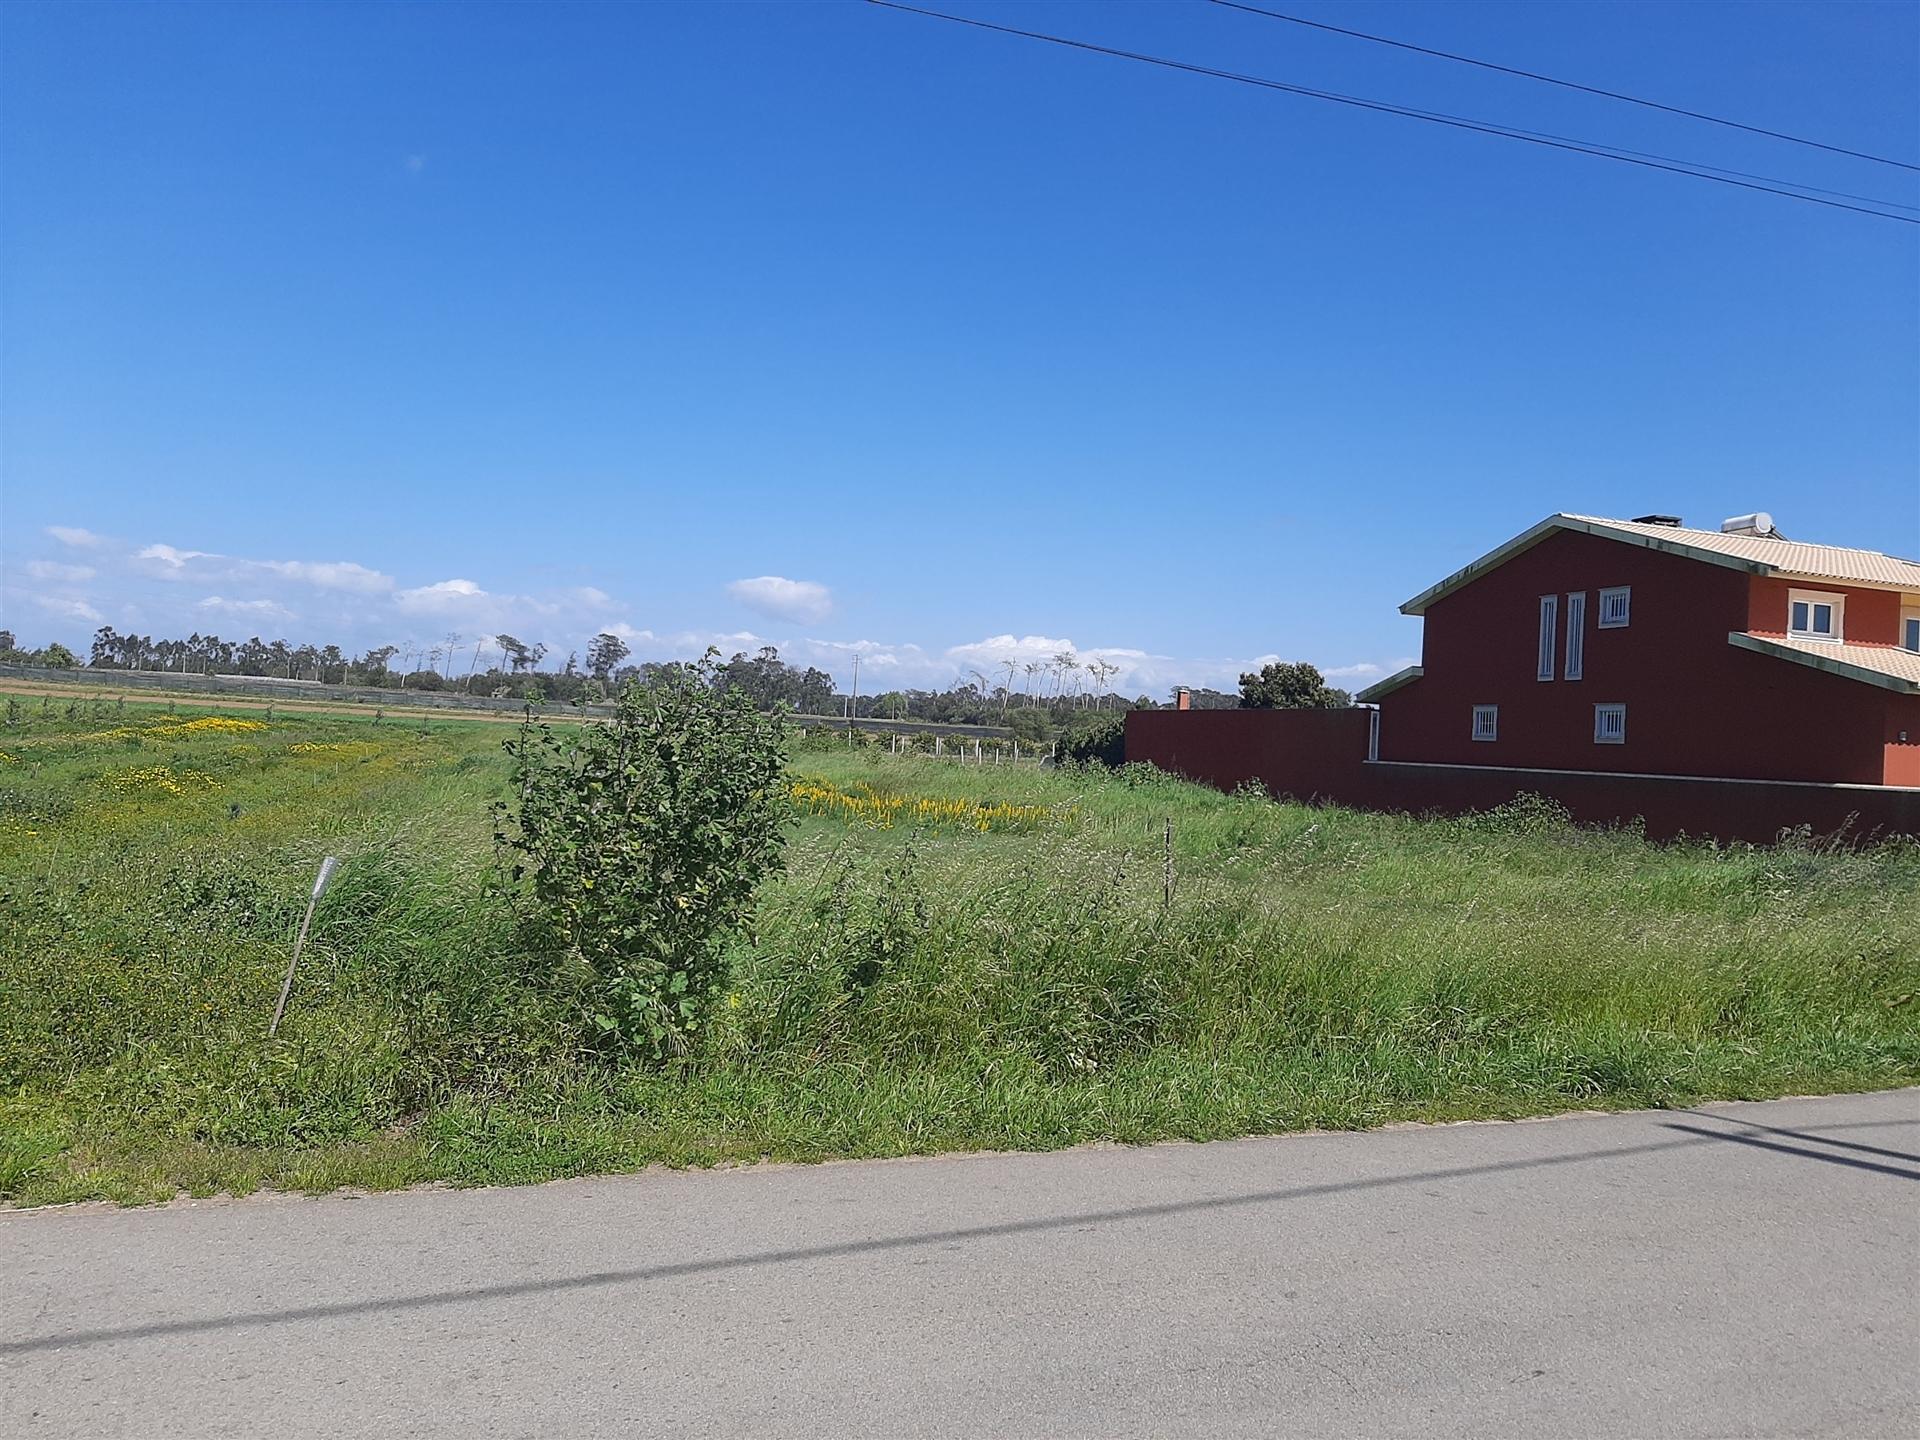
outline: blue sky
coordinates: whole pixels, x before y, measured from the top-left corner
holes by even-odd
[[[763,642],[838,672],[861,649],[864,685],[941,682],[1001,655],[1063,643],[1116,659],[1129,690],[1224,682],[1257,657],[1307,658],[1358,683],[1419,653],[1399,601],[1549,512],[1678,513],[1694,524],[1764,508],[1790,536],[1920,554],[1920,229],[947,25],[850,3],[609,7],[8,5],[1,16],[0,619],[28,642],[82,642],[95,626],[368,645],[509,630],[562,652],[615,627],[648,656]],[[1346,5],[1277,0],[1274,7],[1914,161],[1920,155],[1920,8],[1904,5]],[[1199,4],[948,3],[951,11],[1218,66],[1920,204],[1917,176]]]

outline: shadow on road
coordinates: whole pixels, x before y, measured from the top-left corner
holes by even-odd
[[[1765,1140],[1732,1132],[1663,1122],[1664,1128],[1686,1132],[1691,1137],[1584,1152],[1364,1178],[1256,1192],[851,1241],[406,1296],[338,1302],[205,1318],[170,1320],[56,1334],[0,1343],[0,1357],[114,1342],[418,1310],[660,1280],[734,1270],[825,1260],[907,1249],[1318,1198],[1338,1194],[1622,1159],[1728,1141],[1917,1181],[1920,1172]],[[1726,1123],[1762,1129],[1728,1118]]]
[[[1745,1145],[1777,1153],[1793,1155],[1842,1166],[1865,1170],[1911,1180],[1920,1180],[1920,1169],[1908,1169],[1850,1155],[1837,1154],[1761,1138],[1756,1134],[1707,1129],[1703,1127],[1663,1121],[1663,1128],[1710,1139]],[[1913,1158],[1899,1154],[1900,1159]],[[1874,1153],[1898,1153],[1878,1151]],[[1774,1132],[1791,1134],[1796,1132]]]
[[[1682,1108],[1677,1112],[1720,1123],[1736,1125],[1745,1131],[1756,1131],[1825,1146],[1850,1150],[1920,1165],[1920,1153],[1896,1150],[1837,1139],[1818,1133],[1766,1125],[1742,1118],[1736,1118],[1711,1111],[1688,1108]],[[1835,1126],[1830,1129],[1859,1128],[1855,1126]]]

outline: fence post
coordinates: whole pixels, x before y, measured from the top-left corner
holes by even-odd
[[[268,1039],[274,1038],[288,1002],[297,964],[307,936],[316,905],[329,882],[338,863],[335,857],[327,856],[323,860],[316,878],[270,1023]]]
[[[1173,832],[1171,817],[1166,817],[1164,823],[1164,855],[1163,906],[1170,908],[1173,896],[1174,881]]]

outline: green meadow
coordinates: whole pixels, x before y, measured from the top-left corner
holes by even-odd
[[[15,1204],[426,1182],[501,1183],[632,1168],[1191,1138],[1892,1086],[1920,1082],[1920,847],[1649,845],[1630,831],[1578,830],[1538,803],[1456,821],[1372,815],[1223,795],[1148,772],[1053,770],[843,750],[817,736],[796,748],[786,870],[763,889],[716,1018],[690,1053],[665,1065],[620,1062],[595,1049],[583,1024],[583,980],[541,946],[495,862],[489,807],[507,788],[502,725],[18,697],[0,734],[0,1196]],[[343,861],[316,913],[284,1026],[270,1041],[267,1025],[319,861]]]

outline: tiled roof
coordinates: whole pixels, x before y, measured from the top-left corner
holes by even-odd
[[[1729,642],[1741,648],[1808,665],[1904,693],[1920,693],[1920,652],[1887,646],[1842,644],[1792,637],[1735,632],[1729,635]]]
[[[1737,534],[1568,514],[1565,518],[1612,531],[1664,541],[1757,562],[1783,574],[1871,585],[1892,585],[1920,591],[1920,563],[1868,550],[1793,541],[1776,537]]]
[[[1554,514],[1401,605],[1402,613],[1421,616],[1432,603],[1455,591],[1556,532],[1567,531],[1592,534],[1754,574],[1793,577],[1920,592],[1920,563],[1866,550],[1789,541],[1781,538],[1734,534],[1569,514]]]

